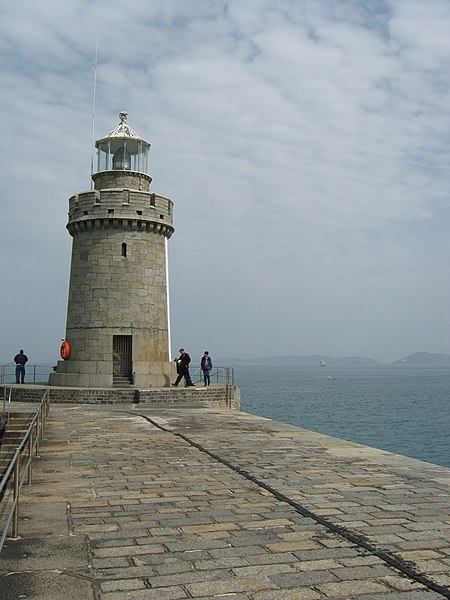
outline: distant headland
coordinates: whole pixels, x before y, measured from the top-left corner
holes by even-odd
[[[224,358],[219,361],[224,364],[245,364],[278,365],[282,364],[294,366],[318,366],[341,367],[364,367],[399,366],[422,367],[450,367],[450,355],[439,353],[417,352],[398,359],[392,362],[383,363],[371,358],[359,356],[350,356],[338,357],[323,355],[298,356],[294,355],[262,357],[246,359],[238,358]]]

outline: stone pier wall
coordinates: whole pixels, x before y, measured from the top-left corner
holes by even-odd
[[[206,388],[158,388],[144,389],[128,388],[124,389],[116,388],[75,388],[20,384],[0,385],[0,398],[7,397],[11,388],[11,400],[21,402],[37,402],[41,401],[45,392],[49,389],[51,403],[99,404],[129,404],[162,405],[175,405],[181,407],[185,405],[191,405],[224,408],[235,410],[240,410],[240,390],[236,386],[216,384]]]

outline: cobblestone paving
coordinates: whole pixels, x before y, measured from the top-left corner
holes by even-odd
[[[21,508],[20,539],[7,541],[0,557],[0,595],[1,599],[36,598],[43,600],[175,600],[184,598],[272,600],[313,599],[410,600],[450,597],[450,549],[449,470],[317,434],[246,414],[208,409],[150,409],[141,404],[134,407],[53,405],[34,475],[34,483],[25,493]],[[409,577],[369,550],[376,546],[412,571]],[[333,524],[356,535],[356,542],[333,530]],[[431,580],[441,587],[434,591],[427,585]],[[368,542],[368,549],[358,542],[360,538]]]

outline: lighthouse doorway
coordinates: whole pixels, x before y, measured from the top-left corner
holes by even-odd
[[[128,384],[132,383],[132,335],[113,335],[113,385]]]

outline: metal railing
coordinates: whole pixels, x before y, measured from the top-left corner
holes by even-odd
[[[232,389],[235,385],[234,367],[214,367],[210,372],[210,379],[212,384],[217,383],[225,385],[225,400],[227,408],[231,408],[232,404]],[[195,370],[191,369],[191,379],[194,384],[204,384],[203,372],[200,367]]]
[[[54,370],[53,365],[45,364],[38,364],[34,365],[26,365],[26,374],[25,383],[47,383],[49,374]],[[232,385],[234,385],[234,367],[219,367],[212,368],[210,374],[211,382]],[[5,384],[15,383],[15,363],[0,365],[0,385]],[[194,382],[203,382],[203,375],[200,368],[194,369],[191,366],[191,377]]]
[[[27,365],[25,366],[26,370],[25,383],[46,383],[48,380],[49,373],[53,371],[53,365],[43,364]],[[13,363],[8,363],[0,366],[0,384],[6,384],[15,383],[16,379],[15,372],[16,365]]]
[[[235,385],[234,380],[234,367],[214,367],[210,372],[210,377],[211,383],[219,383],[229,385]],[[203,373],[200,367],[194,370],[191,366],[190,372],[191,378],[193,383],[203,383]]]
[[[33,455],[38,456],[39,441],[43,438],[43,431],[49,411],[49,394],[47,390],[27,429],[22,435],[19,445],[14,449],[0,482],[0,523],[2,527],[0,535],[0,553],[10,528],[12,538],[18,538],[19,505],[21,489],[25,481],[31,486],[32,478]],[[11,388],[8,396],[7,427],[10,415]],[[4,405],[6,400],[5,394]]]

